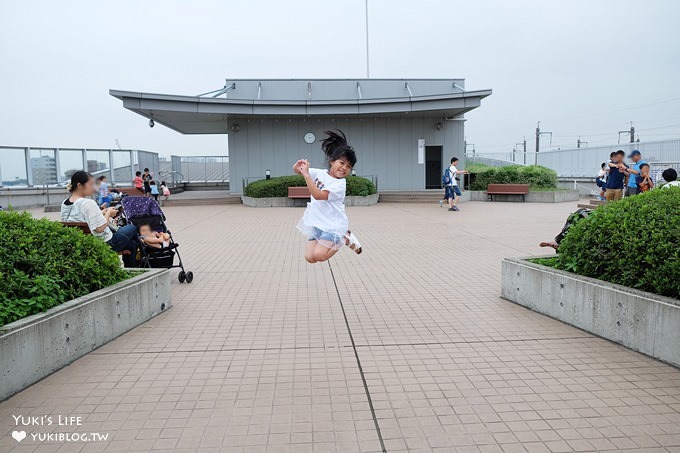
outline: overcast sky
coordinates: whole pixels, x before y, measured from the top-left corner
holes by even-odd
[[[182,135],[159,125],[151,130],[144,118],[122,108],[122,103],[108,94],[109,89],[193,95],[222,87],[226,78],[361,78],[366,76],[365,55],[364,0],[117,1],[65,1],[0,0],[0,145],[116,148],[116,138],[123,148],[144,149],[164,154],[227,154],[227,137]],[[493,89],[493,95],[484,100],[481,107],[467,115],[466,136],[479,153],[508,151],[526,135],[531,151],[536,121],[541,120],[543,130],[554,132],[552,146],[574,147],[579,136],[591,145],[616,143],[619,130],[627,129],[632,120],[643,141],[680,136],[680,2],[656,0],[540,0],[533,1],[369,0],[370,77],[383,78],[465,78],[467,89]]]

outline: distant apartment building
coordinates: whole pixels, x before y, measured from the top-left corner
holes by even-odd
[[[56,160],[54,157],[46,156],[41,156],[39,157],[30,159],[32,179],[34,185],[57,184],[57,169]]]

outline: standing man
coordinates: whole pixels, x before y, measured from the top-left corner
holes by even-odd
[[[640,150],[633,150],[628,158],[632,160],[633,162],[632,166],[627,169],[625,173],[629,176],[628,181],[626,188],[625,195],[626,197],[634,195],[640,193],[640,189],[637,184],[638,177],[640,174],[640,167],[647,164],[642,158]]]
[[[453,157],[450,163],[450,167],[446,170],[443,178],[446,189],[446,198],[448,199],[449,207],[449,211],[459,211],[457,204],[462,194],[458,186],[456,178],[458,174],[468,174],[469,172],[465,170],[461,171],[456,168],[459,160],[457,157]]]
[[[624,150],[618,150],[613,157],[611,162],[608,163],[609,169],[609,174],[607,178],[605,198],[607,202],[620,200],[623,195],[625,172],[628,167],[626,165],[623,161],[625,154]]]

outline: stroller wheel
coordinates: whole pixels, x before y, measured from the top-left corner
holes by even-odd
[[[178,275],[178,279],[180,283],[184,283],[186,279],[186,273],[184,271],[180,271]]]
[[[193,279],[193,273],[192,271],[188,271],[185,276],[186,282],[187,283],[189,284],[192,283]]]

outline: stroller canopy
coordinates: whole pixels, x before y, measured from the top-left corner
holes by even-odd
[[[141,196],[128,196],[122,198],[121,202],[126,218],[131,219],[138,217],[155,216],[159,216],[165,221],[165,216],[159,205],[153,198]]]

